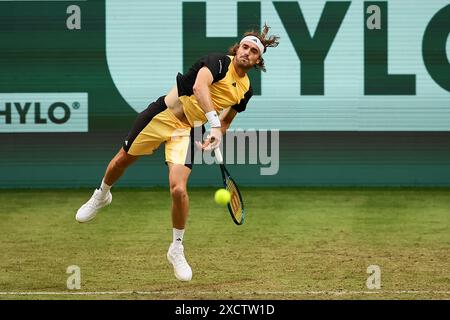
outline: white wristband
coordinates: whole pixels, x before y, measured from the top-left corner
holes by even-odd
[[[211,127],[211,128],[215,128],[219,127],[220,129],[221,125],[220,120],[216,111],[210,111],[205,114]]]

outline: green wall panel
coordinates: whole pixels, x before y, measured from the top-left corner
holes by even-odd
[[[88,187],[98,183],[109,160],[119,148],[137,113],[158,97],[166,93],[174,83],[176,73],[187,69],[197,56],[210,51],[224,51],[237,40],[245,29],[259,28],[266,20],[272,27],[272,32],[281,36],[280,46],[266,53],[267,73],[250,72],[256,93],[246,112],[238,116],[232,127],[247,130],[275,129],[280,131],[279,169],[276,175],[262,175],[260,164],[230,165],[230,169],[241,185],[369,185],[450,186],[450,180],[450,4],[446,1],[246,1],[89,1],[0,1],[0,188],[29,187]],[[141,158],[117,185],[126,186],[168,185],[163,148],[151,157]],[[217,166],[197,165],[192,174],[191,185],[218,185],[219,173]],[[66,10],[72,5],[78,5],[81,15],[81,29],[70,30],[66,25],[72,14]],[[380,9],[380,29],[369,29],[367,24],[375,12],[367,11],[372,5]]]

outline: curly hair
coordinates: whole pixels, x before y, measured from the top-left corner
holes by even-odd
[[[265,22],[262,32],[260,33],[257,31],[252,30],[245,33],[244,36],[254,36],[258,38],[264,46],[264,53],[268,47],[274,47],[278,46],[279,42],[279,36],[272,35],[267,38],[266,38],[270,28]],[[255,68],[265,72],[266,70],[264,60],[261,54],[260,61],[256,66],[255,64]],[[235,43],[234,45],[229,48],[228,52],[229,54],[234,56],[240,46],[240,43]]]

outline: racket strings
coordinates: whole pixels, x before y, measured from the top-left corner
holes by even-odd
[[[226,186],[231,195],[231,201],[230,206],[232,210],[232,212],[235,217],[237,221],[241,222],[242,220],[242,206],[240,200],[239,193],[235,185],[232,180],[228,179],[227,178]]]

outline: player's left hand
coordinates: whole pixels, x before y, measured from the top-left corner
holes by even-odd
[[[199,141],[195,141],[195,144],[198,150],[205,150],[205,148],[207,148],[209,144],[210,144],[208,139],[206,139],[203,143]]]
[[[203,142],[195,141],[196,147],[200,150],[208,151],[217,149],[220,145],[222,138],[222,132],[220,128],[212,128],[211,132]]]

